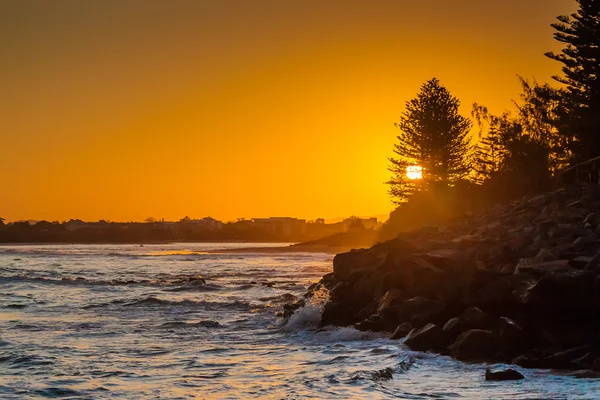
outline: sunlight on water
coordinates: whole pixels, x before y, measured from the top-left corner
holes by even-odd
[[[285,324],[276,314],[283,304],[301,298],[307,287],[331,270],[332,256],[323,254],[278,254],[206,253],[215,248],[248,246],[244,244],[135,245],[0,246],[0,395],[2,399],[44,398],[103,399],[107,398],[216,399],[257,398],[272,399],[325,398],[482,399],[493,398],[516,399],[600,399],[600,385],[596,380],[578,379],[542,371],[524,371],[527,380],[515,383],[488,383],[483,380],[484,365],[462,363],[441,356],[411,352],[382,335],[345,328],[319,329],[318,323],[327,292],[319,292]],[[385,378],[390,371],[393,379]]]

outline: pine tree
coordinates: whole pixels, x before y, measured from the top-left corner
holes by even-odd
[[[400,122],[394,125],[400,129],[399,142],[394,145],[394,151],[399,157],[390,159],[393,176],[389,182],[390,188],[389,193],[397,204],[404,202],[417,191],[427,189],[431,184],[436,183],[442,186],[448,186],[470,173],[469,157],[470,149],[468,135],[472,125],[471,121],[459,114],[460,101],[449,92],[438,79],[434,78],[424,83],[416,98],[406,102],[406,111],[402,114]],[[411,166],[421,167],[422,179],[408,179],[407,170]]]
[[[562,123],[578,140],[578,146],[574,148],[577,158],[582,159],[600,156],[600,92],[600,0],[577,0],[579,7],[577,11],[570,16],[558,16],[559,22],[551,25],[556,31],[554,36],[557,41],[565,44],[565,48],[558,54],[549,52],[547,56],[563,64],[564,77],[553,77],[558,81],[566,85],[569,96],[568,102],[572,104],[572,109],[562,115]]]

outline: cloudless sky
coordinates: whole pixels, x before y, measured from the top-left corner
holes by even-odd
[[[519,92],[517,74],[546,83],[561,70],[559,64],[542,56],[545,51],[561,49],[552,37],[554,17],[575,11],[575,0],[171,0],[0,0],[0,216],[10,220],[30,219],[141,220],[150,217],[170,219],[210,216],[229,221],[237,217],[294,216],[307,218],[386,214],[393,209],[384,182],[389,179],[388,162],[397,133],[395,126],[407,100],[415,96],[422,83],[436,75],[461,100],[466,117],[474,100],[497,112],[509,108]]]

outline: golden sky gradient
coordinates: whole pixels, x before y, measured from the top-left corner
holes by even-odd
[[[468,115],[475,100],[498,112],[509,107],[520,91],[516,74],[546,82],[561,69],[559,64],[542,56],[545,51],[559,49],[549,25],[557,15],[572,12],[576,6],[574,0],[236,0],[138,0],[5,0],[0,3],[1,88],[0,95],[0,216],[10,220],[31,219],[142,220],[150,216],[168,219],[207,216],[228,220],[238,217],[294,216],[307,218],[386,214],[393,209],[384,183],[389,177],[387,157],[391,156],[396,133],[393,123],[398,121],[406,100],[413,98],[424,81],[436,75],[463,103],[463,115]]]

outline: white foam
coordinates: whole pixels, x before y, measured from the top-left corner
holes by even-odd
[[[313,296],[307,299],[305,305],[294,312],[284,323],[281,330],[285,332],[290,332],[318,327],[321,320],[324,305],[329,300],[329,292],[326,288],[322,287],[313,292]]]
[[[344,342],[359,341],[379,339],[383,336],[377,333],[371,332],[366,332],[360,331],[352,327],[343,327],[339,328],[333,328],[325,330],[320,331],[315,335],[315,339],[321,342]]]

